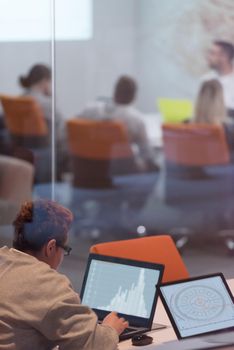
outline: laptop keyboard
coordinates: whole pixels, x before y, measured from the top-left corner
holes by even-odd
[[[129,327],[127,328],[120,334],[119,339],[121,341],[131,338],[135,335],[143,333],[147,331],[147,329],[141,328]]]
[[[125,329],[121,334],[122,335],[128,333],[134,332],[138,330],[135,328],[134,328],[129,327]]]

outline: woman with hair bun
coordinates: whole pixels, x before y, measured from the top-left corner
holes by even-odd
[[[26,76],[22,76],[19,78],[19,82],[22,87],[29,90],[30,91],[39,92],[44,95],[47,96],[51,96],[51,69],[45,65],[41,64],[36,64],[38,65],[35,65],[31,68]]]
[[[52,74],[51,72],[51,68],[44,64],[36,64],[30,68],[27,74],[19,77],[19,83],[24,90],[24,95],[33,97],[38,103],[42,109],[46,121],[48,126],[49,132],[51,135],[52,125],[52,99],[51,78]],[[54,117],[55,125],[56,152],[57,156],[57,176],[60,177],[61,173],[69,167],[68,160],[67,162],[68,157],[67,153],[68,153],[66,146],[65,127],[63,119],[61,114],[55,109],[55,119]]]
[[[26,75],[19,76],[19,83],[24,90],[24,95],[31,96],[38,102],[42,109],[44,113],[45,118],[48,124],[49,129],[51,129],[52,111],[52,101],[51,78],[52,74],[51,73],[51,69],[49,66],[42,64],[37,64],[32,66]],[[62,137],[63,127],[62,118],[59,112],[55,110],[55,116],[56,136],[59,135],[59,139],[63,138]]]

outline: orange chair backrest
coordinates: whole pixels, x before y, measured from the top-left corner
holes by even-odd
[[[143,261],[154,263],[160,263],[166,266],[165,267],[163,278],[163,282],[165,282],[187,278],[190,276],[181,257],[171,237],[167,235],[162,235],[160,236],[152,236],[140,238],[110,242],[93,245],[90,249],[90,253],[94,253],[99,254],[117,257]]]
[[[110,121],[105,120],[97,121],[85,119],[72,119],[67,121],[68,141],[69,147],[72,154],[83,158],[96,159],[106,159],[129,158],[133,156],[126,129],[121,122],[112,120]]]
[[[226,164],[230,161],[230,155],[223,127],[218,125],[198,124],[163,124],[163,137],[165,157],[167,160],[180,165],[193,166],[200,166]]]
[[[48,133],[48,128],[44,117],[43,112],[39,104],[31,97],[25,97],[27,96],[20,97],[4,96],[0,96],[0,98],[3,108],[7,127],[12,135],[19,136],[46,136]]]

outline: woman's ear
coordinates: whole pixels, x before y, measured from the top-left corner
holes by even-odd
[[[51,257],[55,254],[56,250],[56,240],[54,239],[52,239],[46,244],[45,249],[45,253],[46,257]]]

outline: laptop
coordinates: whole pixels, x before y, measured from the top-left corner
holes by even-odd
[[[103,320],[106,315],[112,311],[116,311],[120,317],[124,317],[129,323],[129,327],[120,336],[120,340],[124,340],[130,338],[135,335],[143,333],[151,330],[158,296],[157,284],[161,283],[164,266],[159,264],[150,263],[95,254],[90,254],[89,257],[80,295],[82,303],[87,305],[93,309],[97,315],[99,323]],[[167,326],[156,324],[154,329],[161,329]]]
[[[229,331],[234,329],[234,298],[222,273],[215,274],[204,276],[162,284],[158,287],[161,299],[170,319],[170,320],[178,339],[186,339],[190,337],[205,335],[210,334],[211,338],[215,333],[220,332]]]

